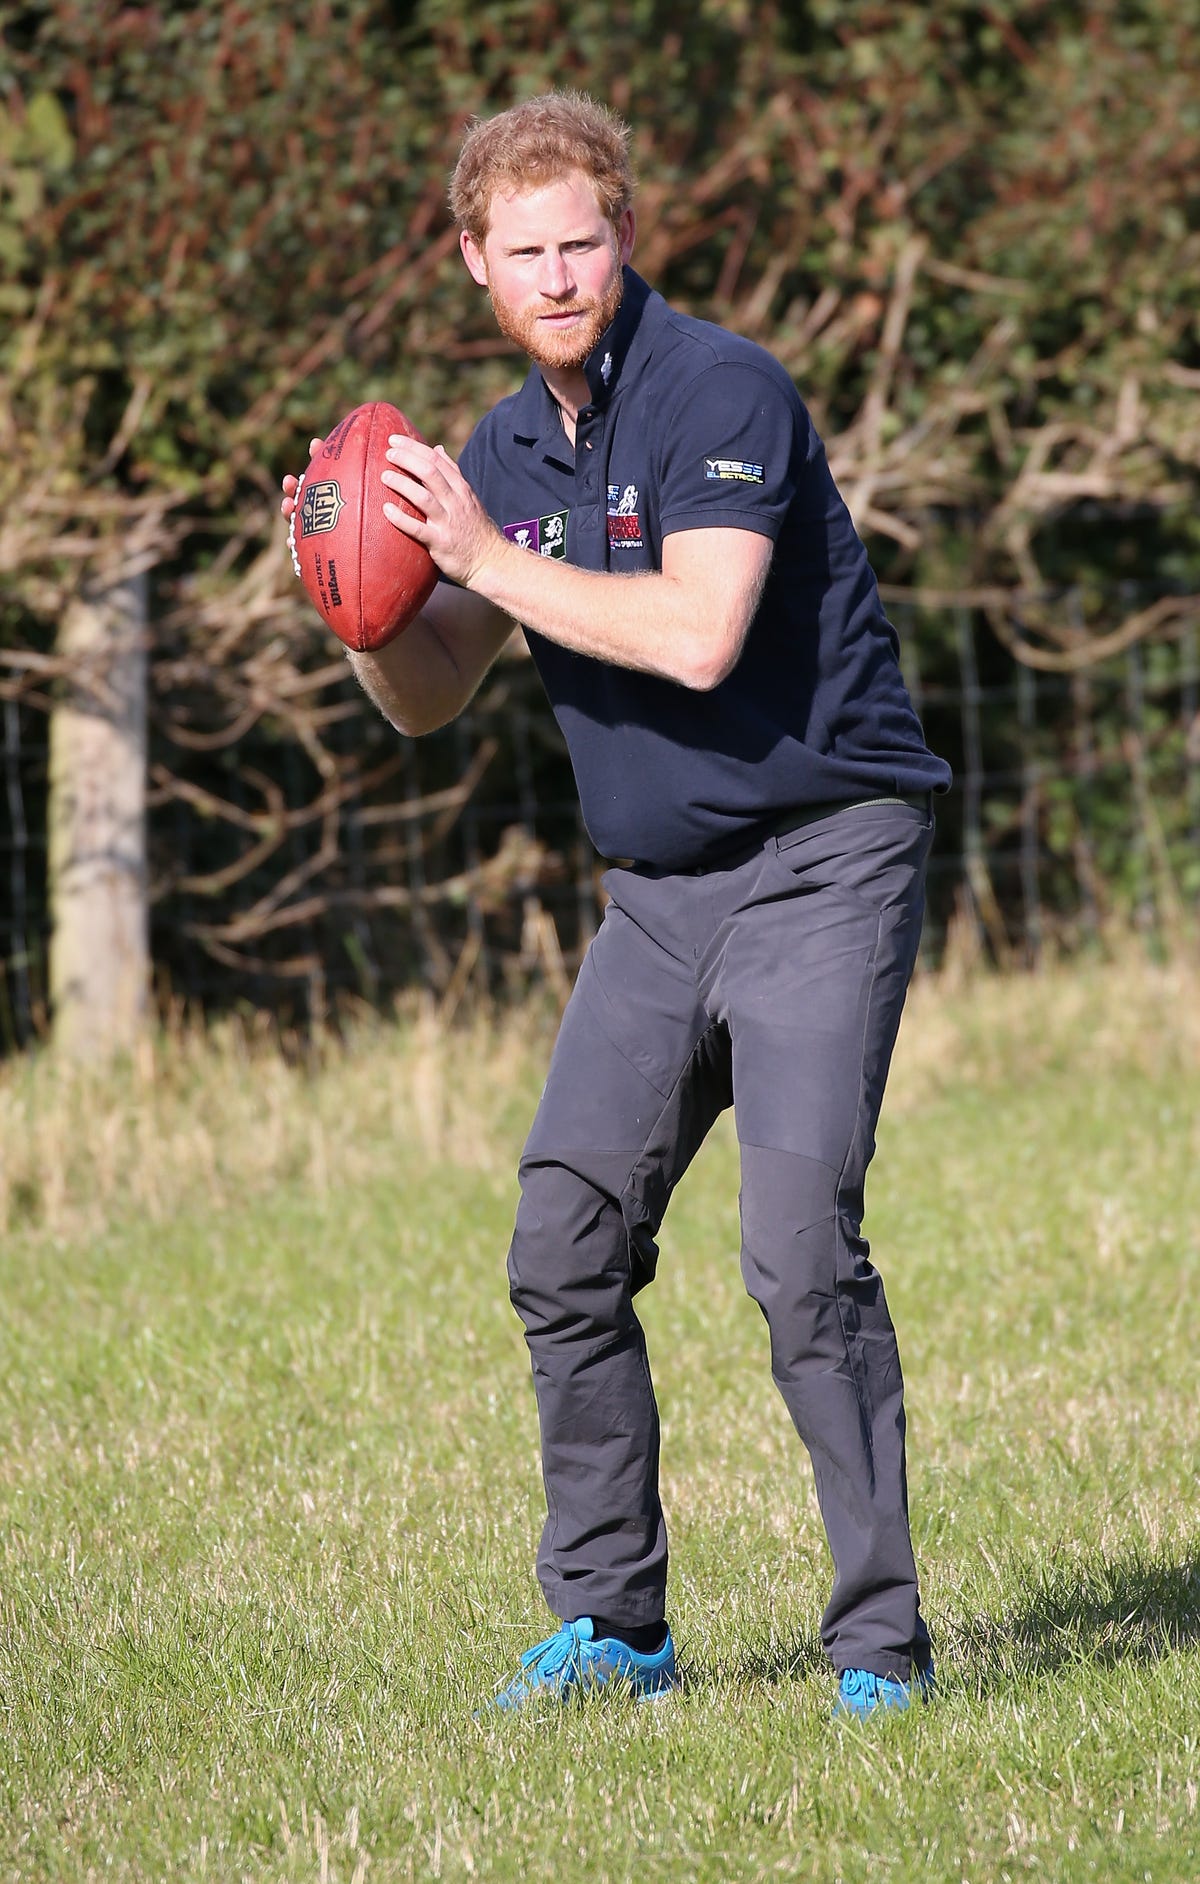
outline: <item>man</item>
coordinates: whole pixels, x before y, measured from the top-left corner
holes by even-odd
[[[600,853],[621,861],[605,878],[610,901],[569,1003],[525,1154],[508,1273],[533,1359],[547,1503],[538,1578],[560,1629],[527,1653],[498,1706],[619,1680],[647,1699],[675,1685],[675,1653],[665,1614],[667,1545],[658,1489],[659,1423],[633,1294],[654,1276],[657,1232],[672,1191],[719,1111],[732,1103],[741,1147],[743,1274],[769,1325],[773,1374],[812,1461],[836,1576],[822,1631],[845,1713],[906,1706],[933,1686],[908,1524],[901,1369],[882,1286],[861,1233],[864,1175],[921,923],[932,797],[950,775],[927,748],[898,671],[896,639],[812,424],[786,372],[758,346],[673,311],[628,267],[636,235],[627,128],[586,97],[552,94],[470,128],[450,188],[465,264],[532,365],[524,387],[480,422],[457,465],[442,448],[395,438],[383,482],[420,513],[386,502],[390,522],[426,546],[446,579],[415,624],[378,654],[352,657],[365,690],[405,734],[441,726],[468,702],[516,622],[522,624],[572,757],[585,818]]]

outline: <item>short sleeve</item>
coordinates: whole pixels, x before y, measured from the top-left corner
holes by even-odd
[[[667,424],[661,466],[659,513],[662,536],[691,528],[742,527],[775,539],[794,500],[807,455],[807,416],[797,393],[779,369],[778,377],[753,363],[719,362],[706,367],[686,388]]]
[[[469,485],[480,501],[486,504],[486,498],[484,489],[485,451],[481,434],[483,429],[482,422],[474,427],[457,458],[458,467]]]

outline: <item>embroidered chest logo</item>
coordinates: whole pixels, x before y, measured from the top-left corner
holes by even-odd
[[[566,534],[569,511],[562,510],[535,518],[505,525],[502,532],[510,541],[539,555],[562,560],[566,560]]]
[[[643,547],[643,539],[640,518],[638,514],[639,492],[636,485],[629,484],[624,487],[613,485],[607,486],[607,531],[610,546],[622,549]]]
[[[339,485],[334,479],[305,484],[301,501],[300,532],[303,537],[334,530],[344,504]]]

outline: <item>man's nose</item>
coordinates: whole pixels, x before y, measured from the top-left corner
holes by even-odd
[[[561,253],[547,250],[543,260],[542,291],[553,298],[564,298],[572,293],[574,285],[566,260]]]

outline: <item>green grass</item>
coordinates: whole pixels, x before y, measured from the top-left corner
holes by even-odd
[[[160,1043],[146,1062],[104,1079],[71,1078],[44,1061],[0,1070],[0,1291],[0,1878],[449,1879],[1194,1880],[1200,1873],[1200,1529],[1197,1524],[1200,1199],[1200,1003],[1195,976],[1131,965],[918,991],[904,1031],[871,1184],[868,1223],[900,1333],[908,1379],[913,1520],[943,1689],[936,1706],[866,1726],[834,1726],[816,1629],[830,1574],[807,1467],[769,1380],[765,1331],[738,1277],[735,1146],[720,1130],[675,1200],[657,1285],[642,1298],[664,1420],[664,1491],[673,1540],[671,1609],[688,1683],[661,1708],[593,1704],[476,1726],[469,1710],[548,1622],[530,1570],[542,1502],[527,1361],[503,1280],[516,1154],[547,1050],[541,1017],[443,1038],[421,1024],[374,1030],[304,1069],[232,1034]]]

